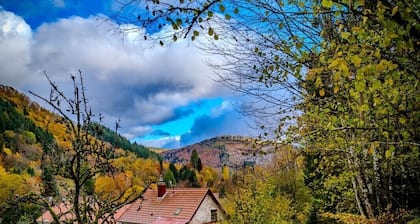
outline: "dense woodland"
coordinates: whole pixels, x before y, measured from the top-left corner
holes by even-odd
[[[377,0],[373,1],[325,0],[320,1],[220,0],[180,1],[139,1],[126,1],[120,12],[140,10],[138,16],[122,13],[111,18],[119,22],[130,22],[152,30],[161,29],[168,25],[174,29],[165,37],[159,37],[157,42],[164,46],[181,38],[188,38],[210,53],[222,56],[225,64],[211,64],[226,85],[256,100],[244,108],[244,113],[266,121],[275,127],[261,126],[261,137],[281,144],[271,162],[263,166],[251,166],[233,170],[226,166],[218,170],[205,165],[196,151],[192,152],[189,164],[167,164],[159,156],[139,145],[132,144],[111,130],[100,125],[102,120],[94,120],[85,95],[82,76],[73,76],[74,96],[64,96],[58,87],[46,76],[53,92],[49,98],[32,94],[53,108],[56,114],[50,113],[9,87],[1,87],[0,128],[0,215],[4,223],[32,223],[41,213],[65,198],[71,202],[77,223],[97,223],[99,217],[112,222],[112,212],[139,196],[145,188],[152,187],[161,173],[169,185],[196,187],[209,187],[220,195],[229,223],[420,223],[420,116],[419,65],[420,9],[417,1]],[[104,210],[96,210],[88,205],[89,200]],[[136,8],[147,4],[147,10]],[[145,35],[145,39],[158,37]]]

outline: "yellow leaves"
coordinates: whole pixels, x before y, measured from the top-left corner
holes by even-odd
[[[404,117],[400,117],[399,120],[400,125],[401,124],[405,124],[406,123],[406,119]]]
[[[10,150],[12,149],[6,148],[3,149],[3,150],[6,154],[6,155],[10,156],[14,153]]]
[[[393,146],[391,145],[388,150],[385,151],[385,158],[387,158],[387,159],[393,156],[395,150],[395,146]]]
[[[342,32],[341,35],[342,38],[347,40],[351,35],[351,33],[347,32]]]
[[[340,71],[345,75],[347,75],[349,72],[349,68],[346,61],[342,58],[340,57],[331,61],[330,65],[327,67],[330,69],[336,69]]]
[[[389,86],[392,86],[394,83],[393,79],[391,78],[393,77],[389,77],[389,78],[385,80],[385,84]]]
[[[333,1],[329,0],[322,0],[321,3],[322,7],[329,9],[330,8],[333,6]]]
[[[365,90],[366,86],[365,80],[356,80],[355,83],[355,89],[359,92],[363,92]]]
[[[24,178],[21,176],[17,174],[8,174],[4,168],[0,166],[0,207],[1,207],[7,202],[12,199],[15,195],[20,195],[25,193],[28,189],[26,189],[26,185],[24,183]]]
[[[326,90],[322,89],[320,91],[319,89],[319,94],[321,97],[325,96],[325,91]]]
[[[351,61],[357,69],[358,68],[359,68],[361,64],[362,60],[358,55],[353,55],[351,59]]]
[[[360,112],[367,112],[369,110],[369,106],[366,104],[364,104],[360,106],[359,109]]]
[[[101,176],[95,179],[95,192],[100,195],[103,199],[109,199],[116,198],[125,193],[126,190],[130,187],[131,183],[131,178],[124,173],[120,173],[112,176]]]
[[[339,87],[338,86],[334,86],[333,90],[334,94],[337,94],[339,90]]]
[[[379,59],[381,56],[380,48],[376,48],[374,53],[374,57]]]
[[[319,77],[317,77],[315,82],[315,86],[318,87],[320,87],[322,84],[321,78]]]
[[[230,178],[230,174],[229,167],[225,166],[223,166],[222,169],[222,178],[225,180],[229,180]]]

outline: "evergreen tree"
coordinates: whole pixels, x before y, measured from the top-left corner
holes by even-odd
[[[198,158],[197,164],[196,168],[198,172],[199,171],[200,172],[203,168],[202,161],[201,163],[201,158]]]
[[[194,149],[191,154],[190,162],[192,167],[197,169],[198,162],[199,158],[199,156],[196,150]]]
[[[171,170],[177,182],[178,180],[179,182],[180,177],[179,173],[177,169],[174,164],[174,163],[171,162],[169,165],[169,170]]]

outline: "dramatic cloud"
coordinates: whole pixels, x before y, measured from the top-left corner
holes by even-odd
[[[45,23],[32,33],[25,21],[12,13],[3,11],[1,14],[2,22],[0,50],[9,54],[1,54],[0,67],[2,74],[2,83],[14,86],[24,90],[30,89],[43,94],[47,93],[48,87],[41,74],[44,70],[63,88],[71,88],[69,74],[82,69],[91,103],[95,111],[103,113],[111,126],[112,121],[122,117],[122,131],[130,135],[132,127],[153,125],[172,120],[188,115],[190,111],[179,111],[178,108],[200,98],[218,96],[225,91],[218,88],[212,81],[216,77],[204,62],[206,58],[187,41],[179,41],[166,48],[154,47],[147,41],[131,41],[136,37],[110,31],[110,26],[97,17],[82,18],[76,17],[61,19],[54,23]],[[143,31],[139,29],[138,35],[142,36]]]
[[[72,93],[70,75],[82,71],[89,101],[95,113],[102,113],[105,117],[105,125],[112,128],[117,120],[121,120],[121,133],[128,138],[149,146],[176,148],[219,135],[253,135],[252,130],[238,113],[232,109],[229,91],[214,83],[217,78],[212,70],[207,66],[206,61],[219,61],[219,57],[205,55],[188,40],[180,40],[164,48],[157,46],[154,42],[142,40],[145,30],[129,24],[119,26],[105,21],[103,15],[84,18],[75,16],[50,23],[45,23],[32,30],[26,21],[17,15],[0,9],[0,83],[12,86],[24,92],[31,90],[45,96],[49,94],[49,86],[43,75],[44,70],[68,95]],[[59,8],[75,7],[62,0],[50,0],[49,4],[53,4]],[[115,27],[138,31],[129,33],[121,31]],[[163,30],[152,35],[158,36],[171,30]]]

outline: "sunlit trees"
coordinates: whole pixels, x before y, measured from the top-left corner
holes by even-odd
[[[309,188],[304,185],[303,172],[303,156],[296,150],[285,147],[283,151],[276,152],[271,163],[261,167],[249,167],[237,171],[232,178],[234,187],[227,189],[228,193],[224,201],[229,216],[229,222],[234,223],[306,223],[309,219],[312,207],[312,199]]]
[[[74,94],[70,97],[66,96],[52,80],[45,74],[51,88],[50,97],[44,97],[32,92],[32,94],[42,100],[54,109],[62,118],[56,122],[64,124],[69,134],[67,141],[71,143],[68,148],[62,148],[54,149],[56,154],[60,154],[65,155],[57,160],[51,161],[59,167],[63,167],[65,177],[71,179],[72,185],[62,197],[66,197],[70,202],[71,207],[72,219],[66,221],[81,223],[97,223],[101,220],[110,220],[115,210],[130,202],[136,198],[140,193],[139,189],[128,188],[131,183],[130,178],[125,179],[126,175],[123,170],[119,170],[111,163],[115,157],[113,147],[99,139],[101,131],[99,128],[91,128],[94,121],[94,115],[92,111],[88,106],[88,100],[85,94],[85,88],[81,72],[76,76],[72,76]],[[28,200],[31,199],[33,203],[38,203],[51,212],[55,222],[59,223],[60,214],[55,214],[51,209],[50,204],[45,202],[42,198],[34,196],[28,196]],[[115,191],[111,194],[104,198],[103,193],[105,193],[104,184],[114,184],[119,191]],[[92,193],[91,187],[92,179],[98,177],[98,183],[95,190],[96,194],[91,195]],[[96,122],[101,122],[101,115]],[[114,177],[109,180],[108,177]],[[101,177],[98,175],[106,175]]]
[[[309,166],[314,168],[308,174],[312,186],[323,201],[323,209],[338,212],[350,212],[355,211],[369,218],[374,218],[384,214],[390,214],[399,209],[410,209],[417,208],[418,195],[412,193],[419,190],[418,168],[420,167],[418,149],[419,134],[416,130],[419,123],[418,59],[417,37],[413,35],[418,32],[418,28],[412,28],[413,20],[417,15],[413,14],[410,3],[377,1],[360,5],[326,2],[323,7],[333,9],[337,8],[350,13],[332,17],[332,21],[339,26],[323,29],[326,40],[321,49],[318,61],[308,71],[305,82],[302,86],[304,90],[304,100],[299,108],[304,112],[299,119],[300,135],[304,137],[307,149]],[[330,192],[335,192],[336,199]]]

